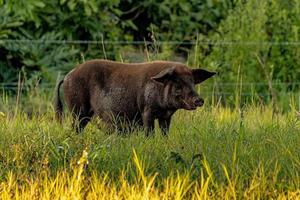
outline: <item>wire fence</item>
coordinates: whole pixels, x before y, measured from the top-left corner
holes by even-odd
[[[204,95],[229,96],[238,95],[246,97],[252,96],[257,95],[255,96],[267,97],[271,95],[271,93],[266,91],[270,90],[269,89],[269,83],[263,82],[247,82],[243,83],[225,82],[216,82],[212,83],[205,83],[201,85],[199,89],[201,94]],[[0,88],[3,91],[16,91],[20,89],[20,88],[24,91],[28,91],[36,89],[43,91],[47,91],[49,92],[54,91],[55,85],[54,83],[43,83],[39,84],[25,83],[12,82],[10,83],[0,83]],[[274,88],[278,87],[282,88],[286,88],[289,86],[298,87],[300,93],[300,82],[276,82],[271,84]],[[261,88],[264,92],[259,92]]]
[[[243,83],[229,82],[216,82],[214,83],[205,83],[206,86],[216,85],[223,86],[267,86],[270,84],[266,82],[247,82]],[[300,82],[275,82],[271,84],[274,86],[281,86],[296,85],[300,85]],[[12,87],[17,87],[19,83],[17,82],[11,82],[9,83],[0,83],[0,87],[7,87],[5,86]],[[43,83],[42,85],[47,87],[51,87],[56,85],[53,83]],[[23,85],[32,86],[32,84],[28,83],[23,83]]]
[[[272,41],[209,41],[205,40],[193,41],[121,41],[99,40],[44,40],[40,39],[36,40],[18,39],[1,39],[0,44],[24,43],[31,44],[57,44],[61,45],[66,44],[88,44],[101,45],[105,44],[122,45],[131,45],[158,44],[181,45],[194,45],[198,44],[209,45],[250,45],[248,46],[255,45],[260,45],[283,46],[300,46],[300,41],[284,41],[280,42]]]
[[[226,45],[242,45],[249,46],[254,45],[283,46],[300,46],[300,41],[284,41],[280,42],[272,41],[210,41],[206,40],[186,41],[121,41],[99,40],[58,40],[36,39],[0,39],[0,44],[37,44],[35,45],[43,44],[66,45],[82,45],[86,44],[91,45],[166,45],[221,45],[219,46]],[[247,82],[243,83],[227,82],[216,82],[216,80],[213,84],[212,82],[202,84],[200,88],[219,88],[219,91],[209,92],[204,90],[201,94],[211,95],[213,94],[217,95],[230,96],[236,94],[235,89],[238,88],[242,88],[242,92],[238,93],[242,96],[253,96],[253,92],[243,92],[246,91],[251,91],[251,89],[263,88],[263,91],[268,91],[269,83],[265,82]],[[27,83],[22,83],[22,89],[37,88],[49,91],[54,90],[55,84],[51,83],[44,83],[36,85]],[[8,83],[0,83],[0,89],[5,90],[18,90],[19,86],[19,82],[10,82]],[[278,87],[295,87],[300,88],[300,82],[274,82],[271,86]],[[263,96],[268,96],[271,94],[266,92],[267,93],[255,93],[256,95]],[[107,51],[106,54],[110,54]]]
[[[205,83],[204,86],[230,86],[267,86],[270,84],[266,82],[247,82],[243,83],[227,82],[216,82],[214,83]],[[300,86],[300,82],[276,82],[271,84],[274,86],[287,86],[291,85]],[[19,83],[17,82],[12,82],[8,83],[0,83],[0,87],[18,87]],[[42,83],[41,86],[46,87],[53,87],[56,85],[53,83]],[[28,83],[24,83],[21,85],[26,86],[33,86],[32,84]]]

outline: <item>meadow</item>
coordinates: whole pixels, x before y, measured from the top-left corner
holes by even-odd
[[[119,1],[95,0],[48,0],[6,1],[0,0],[0,191],[0,199],[125,199],[296,199],[300,199],[300,48],[300,0],[283,0],[261,1],[256,0],[180,1],[161,0]],[[55,121],[52,100],[55,83],[78,64],[93,58],[109,59],[129,63],[156,60],[180,61],[192,68],[201,68],[218,72],[218,75],[198,87],[200,93],[205,99],[204,107],[191,112],[181,110],[175,114],[168,137],[163,137],[157,128],[153,137],[146,138],[140,129],[128,135],[106,134],[100,120],[94,118],[82,134],[76,134],[71,128],[70,113],[66,112],[62,126]]]
[[[71,116],[66,112],[63,125],[58,124],[54,119],[54,114],[51,104],[51,99],[47,96],[32,97],[28,96],[17,104],[13,97],[4,92],[2,96],[0,119],[0,199],[7,199],[300,199],[300,119],[297,113],[298,106],[291,97],[288,104],[289,109],[275,113],[271,104],[250,103],[238,108],[226,107],[219,104],[207,101],[205,106],[192,112],[182,111],[176,113],[171,126],[169,137],[163,137],[158,129],[153,137],[146,138],[142,131],[138,130],[129,135],[108,134],[101,128],[101,122],[95,118],[87,127],[83,134],[76,134],[71,128]],[[29,107],[33,112],[28,114]]]

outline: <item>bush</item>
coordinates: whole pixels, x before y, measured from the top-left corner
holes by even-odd
[[[2,70],[6,71],[6,75],[1,73],[0,78],[1,82],[17,81],[17,74],[22,68],[29,78],[39,76],[46,82],[51,82],[55,79],[58,70],[65,72],[84,59],[99,58],[122,59],[123,52],[127,53],[128,45],[113,43],[102,44],[102,40],[114,41],[153,40],[153,31],[158,40],[185,40],[190,41],[194,39],[199,32],[207,33],[216,28],[218,23],[224,16],[232,1],[215,1],[207,0],[203,2],[195,1],[189,2],[175,1],[141,1],[137,3],[129,0],[125,1],[95,0],[84,1],[80,0],[52,0],[48,1],[34,0],[26,1],[8,1],[4,3],[0,1],[0,11],[5,14],[0,16],[0,39],[15,39],[22,40],[22,42],[0,41],[0,52],[4,56],[0,58]],[[150,53],[163,53],[150,58],[157,58],[166,59],[172,56],[172,52],[166,52],[178,48],[172,47],[157,47],[153,52],[149,49]],[[76,43],[70,44],[56,43],[57,40],[95,40],[100,42],[96,44],[85,43],[81,44]],[[45,42],[26,42],[26,40],[45,40]],[[144,51],[144,44],[140,44],[137,49]],[[131,57],[144,57],[139,54]],[[137,54],[138,50],[133,50],[133,54]]]
[[[221,82],[254,83],[242,88],[243,92],[251,92],[252,87],[258,92],[266,93],[269,91],[268,82],[277,82],[276,89],[280,91],[293,90],[295,91],[296,87],[290,84],[279,84],[283,82],[286,83],[298,82],[300,78],[300,65],[299,48],[295,47],[295,42],[299,41],[300,21],[299,9],[300,1],[296,0],[287,2],[279,0],[271,1],[264,1],[251,0],[247,1],[238,1],[236,7],[230,11],[228,17],[219,26],[217,33],[205,38],[205,39],[216,43],[213,45],[203,45],[204,52],[212,52],[207,56],[201,56],[202,62],[206,65],[212,66],[220,72],[219,78]],[[228,92],[228,87],[220,85],[222,92]],[[261,85],[254,84],[262,82],[266,84]],[[230,92],[237,89],[232,87]],[[281,87],[286,85],[289,87]]]

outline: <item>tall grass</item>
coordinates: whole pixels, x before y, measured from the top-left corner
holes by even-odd
[[[3,94],[0,121],[0,193],[1,199],[177,199],[267,199],[271,198],[286,199],[296,199],[300,197],[300,180],[299,176],[300,168],[300,124],[299,119],[295,113],[297,109],[295,100],[291,101],[289,111],[280,112],[273,116],[272,105],[250,105],[235,109],[226,108],[219,106],[206,106],[193,112],[181,111],[175,114],[168,139],[162,137],[158,128],[154,137],[146,138],[141,131],[137,131],[130,135],[122,136],[116,134],[106,135],[105,130],[97,128],[102,125],[100,120],[94,119],[87,127],[83,134],[77,134],[70,129],[71,119],[67,114],[62,126],[54,121],[54,114],[46,96],[41,98],[47,106],[42,113],[40,107],[36,107],[33,113],[29,115],[21,111],[14,115],[9,112],[14,106],[9,103],[9,96]],[[32,99],[39,98],[32,95]],[[239,109],[242,109],[242,116]]]

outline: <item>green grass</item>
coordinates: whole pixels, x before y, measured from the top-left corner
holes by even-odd
[[[108,135],[102,130],[98,128],[99,121],[95,120],[87,126],[83,134],[77,134],[70,129],[71,120],[68,114],[62,126],[56,122],[49,101],[43,101],[47,106],[45,114],[33,114],[29,117],[24,113],[20,112],[16,114],[3,109],[0,120],[0,193],[9,195],[1,198],[16,198],[16,192],[22,197],[32,198],[30,190],[37,191],[36,195],[41,199],[47,192],[47,187],[52,184],[62,184],[49,191],[49,198],[56,198],[54,191],[69,194],[66,198],[76,198],[71,195],[79,195],[78,198],[84,198],[85,192],[91,197],[101,190],[108,195],[116,195],[122,197],[136,195],[136,199],[142,199],[146,193],[152,194],[148,198],[153,199],[162,195],[178,195],[182,198],[231,198],[235,199],[254,198],[275,198],[300,196],[300,122],[293,108],[283,113],[273,114],[271,106],[248,105],[243,108],[242,113],[235,109],[220,107],[206,106],[193,112],[183,111],[176,113],[172,123],[169,138],[163,138],[157,128],[154,137],[146,138],[141,130],[127,136],[121,136],[116,134]],[[75,185],[82,188],[74,194],[70,192]],[[75,181],[79,173],[84,178],[80,184]],[[153,192],[143,189],[147,183]],[[114,188],[114,194],[110,192],[109,188]],[[13,106],[6,105],[14,111]]]

